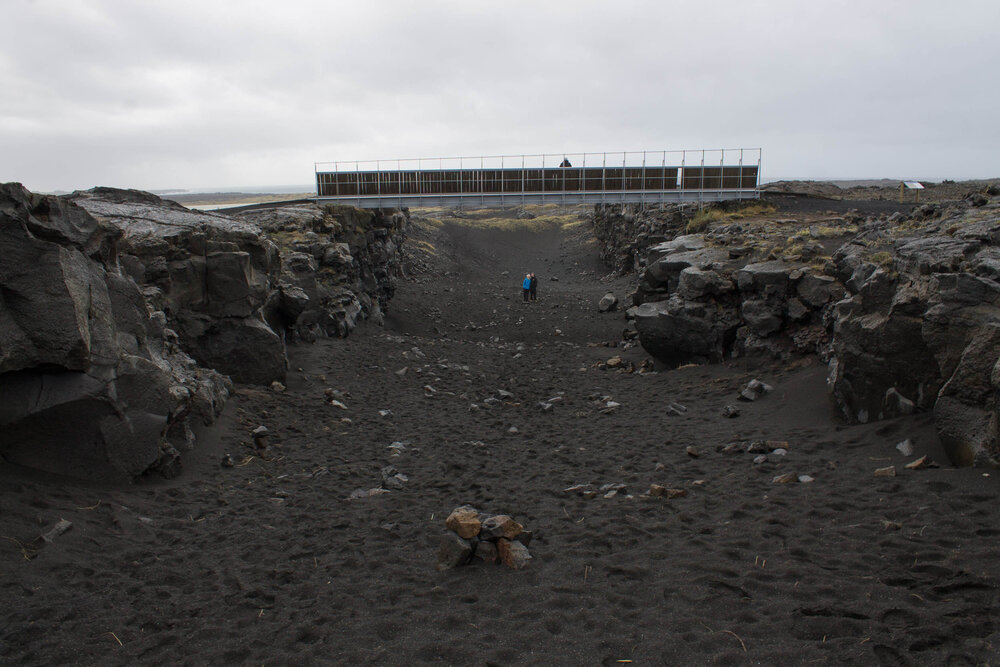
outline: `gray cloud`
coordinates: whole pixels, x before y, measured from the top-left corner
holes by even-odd
[[[791,0],[731,3],[549,1],[545,2],[216,2],[97,0],[12,0],[5,8],[6,35],[0,53],[0,180],[18,180],[38,190],[82,188],[102,184],[144,188],[309,183],[314,161],[450,155],[762,146],[765,176],[962,178],[994,176],[999,134],[991,130],[1000,95],[990,76],[1000,56],[993,28],[1000,23],[1000,6],[985,0],[944,5],[926,0],[806,3]]]

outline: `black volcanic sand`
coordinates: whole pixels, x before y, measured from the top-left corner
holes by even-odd
[[[119,488],[66,482],[0,467],[0,660],[6,664],[601,664],[996,664],[1000,659],[997,538],[1000,534],[996,473],[947,467],[912,472],[894,445],[909,437],[919,455],[945,460],[927,415],[852,427],[838,422],[825,393],[825,367],[807,359],[789,365],[749,366],[742,362],[639,375],[593,367],[616,353],[638,364],[644,352],[587,345],[620,340],[622,314],[597,314],[596,302],[609,289],[624,297],[628,281],[605,279],[585,226],[527,231],[522,227],[478,229],[465,222],[434,226],[418,221],[411,244],[433,270],[401,282],[384,328],[364,326],[349,338],[293,347],[287,393],[240,385],[218,428],[204,435],[180,479]],[[464,503],[511,515],[534,532],[531,566],[523,571],[483,564],[440,572],[434,566],[448,511]],[[752,454],[717,451],[732,440],[788,441],[788,454],[755,466]],[[774,391],[729,420],[720,412],[753,377],[774,385]],[[391,464],[410,478],[401,491],[350,501],[351,491],[379,486],[381,467]],[[630,497],[584,499],[563,489],[585,483],[626,483]],[[521,304],[519,283],[526,270],[540,275],[540,301]],[[38,551],[31,541],[63,517],[73,528]],[[254,456],[250,431],[267,425],[274,446],[266,457]],[[653,483],[689,491],[673,500],[641,496]],[[469,411],[500,388],[515,395],[502,405]],[[812,483],[772,484],[776,474],[812,475]],[[343,391],[346,411],[325,402],[324,389]],[[600,413],[605,395],[622,405],[612,414]],[[539,400],[563,396],[550,413],[539,410]],[[896,465],[895,478],[874,477],[875,468]],[[667,414],[671,401],[688,408],[682,415]],[[219,467],[227,451],[242,465]],[[399,440],[407,447],[395,458],[389,445]]]

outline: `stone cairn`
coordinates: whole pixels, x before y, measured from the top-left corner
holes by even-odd
[[[437,569],[444,570],[475,563],[479,561],[486,563],[502,563],[514,569],[521,569],[528,566],[532,558],[527,548],[533,534],[508,515],[493,515],[481,512],[472,506],[464,505],[454,509],[445,521],[446,527],[451,531],[442,537],[438,555]]]

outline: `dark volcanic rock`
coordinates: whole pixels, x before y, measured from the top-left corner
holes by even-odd
[[[262,309],[277,285],[281,264],[278,248],[253,225],[221,215],[193,211],[146,193],[108,188],[99,188],[75,193],[68,198],[120,232],[119,250],[133,275],[139,279],[149,300],[167,315],[170,326],[177,331],[182,347],[201,364],[215,369],[240,382],[263,384],[284,379],[286,367],[284,342],[264,318]]]
[[[396,277],[401,274],[404,260],[403,245],[409,225],[408,210],[367,210],[335,205],[298,205],[241,213],[240,218],[260,226],[280,246],[284,260],[282,281],[301,290],[308,300],[296,318],[267,316],[272,323],[280,322],[294,337],[309,341],[325,336],[347,336],[363,318],[380,323],[396,288]]]
[[[983,210],[959,212],[942,224],[919,229],[887,250],[858,250],[857,246],[838,254],[841,274],[851,271],[850,296],[836,305],[833,320],[833,354],[830,366],[830,382],[835,400],[848,420],[863,422],[908,413],[914,409],[932,410],[941,440],[954,463],[1000,465],[1000,287],[988,270],[1000,240],[1000,208],[993,206]],[[937,232],[939,225],[954,232],[954,237]]]
[[[225,377],[200,369],[176,345],[176,334],[166,327],[164,313],[151,313],[136,283],[124,273],[118,255],[121,230],[64,199],[33,195],[18,184],[0,185],[0,427],[3,431],[0,454],[10,462],[53,472],[93,479],[131,479],[154,469],[169,474],[177,472],[178,449],[190,448],[194,442],[190,419],[214,420],[228,394]]]

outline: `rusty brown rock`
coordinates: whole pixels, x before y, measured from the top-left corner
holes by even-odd
[[[664,486],[656,484],[651,484],[648,493],[649,496],[655,497],[659,497],[664,495],[667,490]]]
[[[462,506],[453,510],[446,520],[446,527],[454,532],[461,538],[468,539],[477,536],[481,529],[481,524],[478,511],[474,508],[467,506]]]
[[[684,489],[669,488],[665,490],[665,495],[667,499],[673,499],[688,496],[688,491]]]
[[[496,544],[499,557],[503,564],[514,569],[521,569],[528,566],[532,558],[531,554],[523,544],[516,540],[509,540],[505,538],[500,538]]]
[[[905,465],[905,469],[916,470],[935,467],[939,467],[930,457],[925,455],[920,457]]]
[[[772,480],[772,483],[780,483],[784,484],[793,482],[797,480],[797,475],[793,472],[789,472],[774,477]]]

